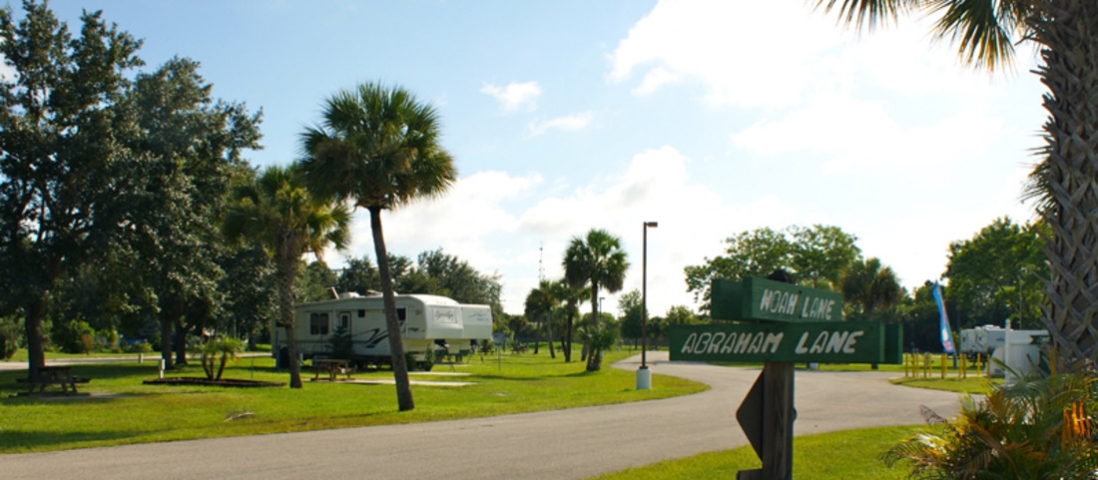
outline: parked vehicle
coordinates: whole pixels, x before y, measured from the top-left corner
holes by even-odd
[[[352,339],[353,351],[351,361],[362,366],[390,364],[391,356],[382,295],[363,296],[353,293],[343,293],[336,299],[296,305],[295,331],[297,350],[303,359],[332,357],[332,337],[341,327],[346,329]],[[450,298],[435,295],[409,294],[396,296],[397,315],[400,323],[405,353],[421,367],[429,367],[440,354],[465,355],[475,350],[475,345],[492,337],[492,323],[491,307],[484,305],[463,305]],[[271,327],[276,332],[275,343],[283,339],[285,334]]]

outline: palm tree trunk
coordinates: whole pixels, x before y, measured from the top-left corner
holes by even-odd
[[[1045,282],[1049,302],[1043,319],[1063,360],[1069,364],[1098,359],[1098,221],[1098,81],[1098,44],[1093,40],[1098,28],[1098,4],[1092,0],[1066,0],[1055,2],[1041,2],[1035,15],[1028,20],[1036,41],[1043,46],[1041,51],[1042,63],[1036,71],[1050,91],[1044,97],[1043,105],[1050,115],[1044,126],[1048,167],[1044,179],[1052,207],[1041,212],[1051,228],[1052,235],[1046,238],[1046,250],[1050,263],[1050,278]]]
[[[591,285],[592,299],[591,297],[592,311],[592,315],[588,327],[592,332],[596,332],[598,327],[598,283],[592,280]],[[587,362],[586,371],[595,371],[599,370],[599,354],[594,345],[587,345]]]
[[[289,360],[290,378],[290,388],[301,389],[302,385],[294,324],[294,294],[293,289],[297,273],[301,250],[295,247],[296,242],[291,232],[283,232],[276,248],[276,273],[279,290],[279,318],[278,325],[286,330],[286,336]]]
[[[381,206],[370,206],[371,225],[375,247],[375,252],[382,289],[389,343],[391,351],[391,363],[393,370],[397,393],[399,411],[408,411],[414,409],[414,402],[410,388],[407,365],[403,345],[401,326],[398,320],[394,294],[386,247],[384,241],[381,219]]]
[[[555,352],[553,343],[552,324],[552,319],[548,312],[545,315],[547,328],[548,340],[548,346],[550,353],[551,359],[555,359]]]
[[[566,364],[571,362],[573,327],[573,322],[574,312],[570,306],[567,315],[567,319],[565,337],[565,344],[563,347],[565,360]]]

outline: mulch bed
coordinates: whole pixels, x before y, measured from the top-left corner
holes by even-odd
[[[287,385],[283,382],[273,382],[237,379],[232,379],[210,380],[203,377],[171,377],[167,378],[161,378],[144,380],[143,384],[166,385],[191,385],[210,386],[233,387],[243,388],[256,387],[281,387]]]

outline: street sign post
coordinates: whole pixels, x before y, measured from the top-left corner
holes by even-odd
[[[842,321],[842,301],[839,293],[748,276],[741,281],[715,280],[711,287],[711,312],[714,319],[740,321],[731,323],[670,327],[670,360],[708,361],[764,362],[764,369],[736,413],[736,417],[763,464],[762,469],[738,472],[737,480],[788,480],[792,478],[792,439],[795,416],[793,397],[793,362],[868,363],[902,363],[902,331],[899,325],[886,325],[879,321],[857,322]]]

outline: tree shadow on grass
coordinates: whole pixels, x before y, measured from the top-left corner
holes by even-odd
[[[48,450],[66,449],[92,447],[95,442],[128,443],[124,440],[144,435],[148,432],[116,431],[84,432],[23,431],[5,431],[3,437],[0,441],[0,454]]]

